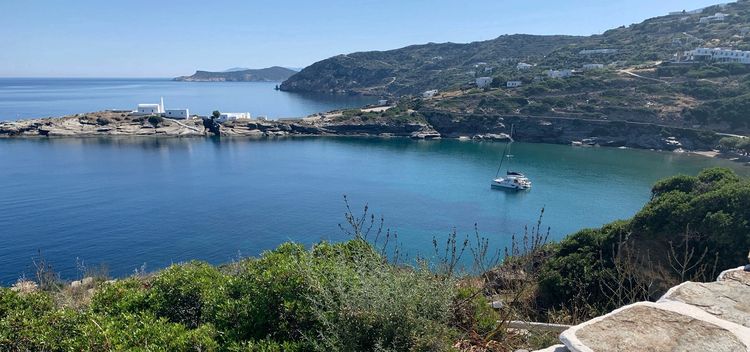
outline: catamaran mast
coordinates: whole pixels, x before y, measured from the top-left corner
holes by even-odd
[[[514,129],[514,125],[512,125],[511,128],[511,132],[509,138],[509,140],[504,149],[502,157],[501,162],[497,170],[495,178],[496,177],[498,177],[502,166],[504,161],[506,157],[509,159],[513,156],[510,154],[511,146],[512,142],[513,144],[513,137],[512,139]],[[510,159],[509,162],[510,164]],[[506,170],[507,171],[510,169]]]

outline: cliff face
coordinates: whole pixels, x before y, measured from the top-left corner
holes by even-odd
[[[714,133],[686,128],[664,126],[650,123],[545,117],[459,114],[443,112],[425,112],[424,116],[432,127],[444,137],[473,136],[479,134],[494,134],[509,133],[512,125],[514,130],[514,139],[518,141],[539,143],[568,144],[572,142],[585,140],[592,144],[597,144],[602,146],[668,150],[683,148],[689,150],[711,150],[715,148],[720,137]]]
[[[252,82],[266,82],[275,81],[279,82],[287,79],[297,72],[296,71],[282,67],[276,66],[262,69],[252,69],[223,72],[195,71],[197,72],[190,76],[182,76],[173,79],[176,81],[185,81],[196,82],[207,81]]]

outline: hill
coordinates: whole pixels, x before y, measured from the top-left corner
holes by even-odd
[[[193,82],[208,81],[247,82],[257,82],[284,81],[297,72],[287,68],[276,66],[260,69],[232,69],[222,72],[196,71],[193,75],[174,78],[175,81],[189,81]]]
[[[712,6],[699,11],[681,12],[649,19],[640,23],[609,30],[602,34],[585,37],[567,36],[505,35],[492,40],[461,44],[451,43],[415,45],[393,50],[361,52],[337,56],[314,63],[280,85],[281,90],[328,93],[388,95],[414,94],[430,89],[448,90],[460,88],[473,82],[476,77],[486,76],[503,78],[517,74],[516,65],[521,62],[535,65],[531,71],[538,74],[548,69],[576,69],[585,64],[597,63],[626,67],[652,62],[672,60],[675,54],[698,47],[729,47],[742,50],[750,50],[750,38],[747,31],[750,7],[746,0],[735,3]],[[718,13],[728,15],[720,20],[702,19]]]
[[[533,117],[543,119],[564,117],[581,121],[623,121],[711,131],[733,134],[750,134],[750,121],[744,113],[750,106],[750,65],[707,60],[692,60],[684,53],[697,48],[730,48],[736,50],[750,50],[750,1],[711,6],[698,11],[679,12],[610,30],[598,35],[583,37],[512,35],[488,41],[465,44],[432,44],[412,46],[391,51],[358,53],[338,56],[315,63],[281,84],[281,90],[411,97],[410,108],[421,113],[434,125],[431,119],[438,113],[454,123],[460,133],[475,133],[476,121],[485,121],[486,133],[507,133],[507,126],[501,122],[515,116]],[[619,143],[611,132],[599,129],[589,136]],[[492,77],[492,85],[478,90],[473,80],[483,76]],[[415,97],[418,93],[437,88],[441,93],[429,98]],[[550,75],[550,70],[558,70],[563,77]],[[517,87],[506,87],[507,81],[516,81]]]
[[[279,88],[288,91],[354,94],[410,94],[433,88],[457,88],[466,83],[472,81],[477,71],[532,57],[542,57],[562,46],[582,41],[583,37],[565,36],[505,35],[492,40],[475,42],[466,44],[446,43],[431,43],[387,51],[361,52],[337,56],[317,62],[307,67],[284,82]]]

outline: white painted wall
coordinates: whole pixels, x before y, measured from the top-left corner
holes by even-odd
[[[492,82],[493,78],[491,77],[478,77],[480,78],[476,78],[475,82],[478,88],[484,88],[489,87]]]
[[[189,113],[189,109],[166,109],[164,113],[164,117],[175,119],[188,119],[190,115]]]
[[[144,115],[157,114],[161,113],[161,109],[159,104],[139,104],[137,107],[136,114],[139,115]]]
[[[241,113],[233,112],[229,112],[227,113],[221,113],[219,118],[217,119],[221,122],[238,120],[243,119],[250,119],[251,117],[250,113],[246,112]]]

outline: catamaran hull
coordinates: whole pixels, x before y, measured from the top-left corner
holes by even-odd
[[[496,180],[491,183],[491,188],[497,189],[514,190],[529,190],[531,187],[531,185],[523,185],[517,184],[507,183],[500,181],[496,181]]]

